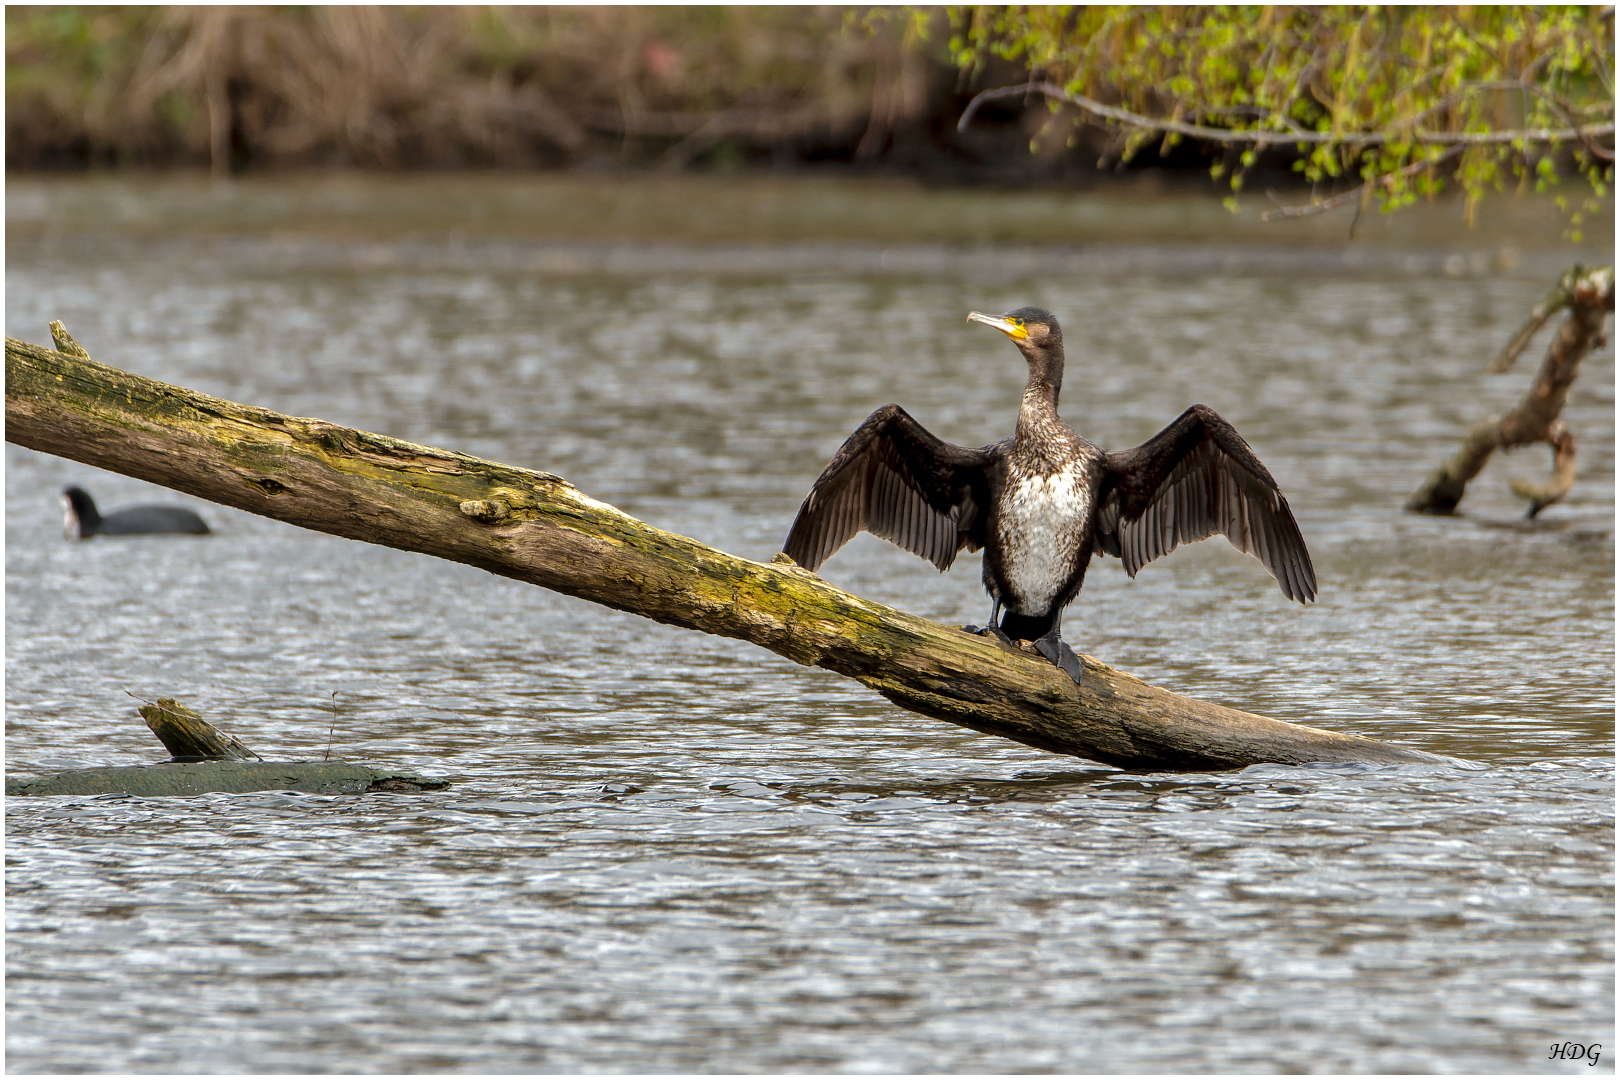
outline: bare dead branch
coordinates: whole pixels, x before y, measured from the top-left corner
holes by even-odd
[[[1511,360],[1552,313],[1567,305],[1569,314],[1553,339],[1531,389],[1516,408],[1503,416],[1489,416],[1472,427],[1459,450],[1430,476],[1405,504],[1405,509],[1416,512],[1453,513],[1471,480],[1476,477],[1496,450],[1547,442],[1555,453],[1553,474],[1546,485],[1512,484],[1513,491],[1530,502],[1528,517],[1566,496],[1574,479],[1575,446],[1573,436],[1558,419],[1583,358],[1604,340],[1608,314],[1614,310],[1614,267],[1587,271],[1577,265],[1564,275],[1558,286],[1533,312],[1530,322],[1518,332],[1498,362]]]
[[[1532,339],[1553,315],[1568,306],[1571,301],[1570,278],[1567,274],[1544,298],[1533,307],[1526,321],[1500,353],[1487,368],[1487,373],[1498,374],[1509,371]]]

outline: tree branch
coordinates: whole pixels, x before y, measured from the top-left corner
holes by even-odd
[[[1575,275],[1566,273],[1543,299],[1533,307],[1526,321],[1500,353],[1486,369],[1489,374],[1499,374],[1508,372],[1536,334],[1557,312],[1569,306],[1572,296],[1570,287]]]
[[[6,339],[6,439],[20,445],[112,470],[313,530],[449,559],[670,624],[752,642],[794,661],[854,678],[905,709],[1040,748],[1136,769],[1225,769],[1262,762],[1451,760],[1375,741],[1294,725],[1173,695],[1089,658],[1083,687],[1042,658],[844,593],[779,556],[777,566],[750,562],[640,522],[578,491],[561,478],[331,424],[239,404],[141,377],[93,362],[55,323],[60,352]]]
[[[1328,211],[1350,202],[1364,199],[1377,185],[1392,186],[1395,180],[1410,177],[1462,153],[1465,148],[1461,146],[1453,146],[1434,159],[1417,162],[1393,173],[1377,176],[1354,189],[1327,199],[1300,206],[1289,206],[1281,204],[1274,195],[1268,192],[1273,201],[1278,203],[1278,208],[1263,212],[1260,216],[1262,223],[1282,218],[1304,217]]]
[[[965,131],[981,104],[1034,92],[1069,103],[1092,114],[1141,129],[1178,134],[1219,143],[1248,145],[1256,148],[1296,144],[1378,146],[1396,141],[1448,146],[1502,145],[1521,140],[1529,142],[1571,141],[1615,134],[1614,121],[1566,129],[1521,129],[1485,132],[1429,132],[1425,131],[1349,133],[1334,132],[1235,130],[1154,118],[1101,103],[1048,82],[1022,84],[982,91],[970,101],[957,125],[958,132]]]

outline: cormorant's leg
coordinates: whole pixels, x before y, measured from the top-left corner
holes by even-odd
[[[1083,664],[1080,658],[1060,636],[1061,624],[1061,611],[1055,618],[1050,631],[1032,643],[1040,653],[1070,676],[1076,684],[1081,684],[1083,675]]]
[[[992,614],[987,626],[982,627],[970,624],[964,626],[963,631],[980,636],[990,635],[996,638],[1009,647],[1013,647],[1012,639],[1003,631],[999,628],[998,623],[1001,601],[997,598],[993,598]]]

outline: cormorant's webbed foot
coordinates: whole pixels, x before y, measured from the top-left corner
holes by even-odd
[[[983,627],[968,623],[961,628],[966,632],[979,636],[993,636],[1006,646],[1016,648],[1015,644],[1005,632],[994,626]]]
[[[1069,675],[1076,684],[1081,684],[1083,675],[1083,665],[1078,655],[1074,653],[1070,646],[1060,638],[1056,628],[1033,642],[1036,649],[1045,657]]]

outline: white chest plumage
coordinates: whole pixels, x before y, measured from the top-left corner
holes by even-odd
[[[1091,486],[1080,469],[1069,468],[1050,475],[1030,476],[1009,485],[1003,494],[998,513],[1004,583],[1011,595],[1002,597],[1013,608],[1029,615],[1049,611],[1071,577],[1091,507]]]

